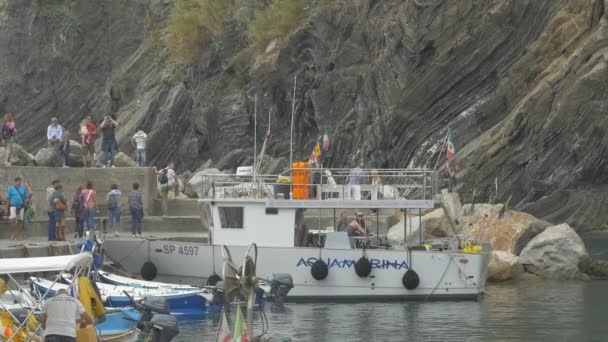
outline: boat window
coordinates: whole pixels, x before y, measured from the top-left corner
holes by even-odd
[[[227,229],[243,229],[243,225],[244,207],[218,207],[220,218],[221,223],[221,227]]]
[[[266,215],[278,215],[278,208],[266,208],[265,211]]]

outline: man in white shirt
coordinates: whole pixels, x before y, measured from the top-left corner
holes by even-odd
[[[47,137],[48,147],[54,150],[58,157],[60,157],[60,148],[63,135],[63,131],[61,125],[58,124],[58,120],[55,116],[51,120],[51,125],[48,126],[47,131]]]
[[[146,157],[147,134],[142,129],[138,129],[140,130],[134,134],[131,140],[132,144],[136,149],[136,159],[140,167],[145,167]]]
[[[175,196],[177,197],[179,193],[179,187],[174,169],[175,167],[174,162],[169,162],[167,167],[156,172],[158,176],[158,180],[161,185],[160,188],[161,191],[163,215],[168,217],[168,195],[169,191],[173,189],[175,192]]]
[[[81,329],[93,323],[92,319],[86,312],[81,302],[75,298],[68,295],[66,289],[59,289],[55,297],[48,299],[41,309],[43,313],[40,321],[45,331],[45,342],[76,342],[76,323],[79,322]]]

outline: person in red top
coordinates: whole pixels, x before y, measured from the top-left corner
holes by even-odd
[[[79,133],[81,134],[83,148],[85,149],[85,155],[83,155],[83,163],[86,168],[90,164],[91,167],[93,167],[95,162],[95,142],[97,135],[97,128],[91,116],[87,116],[87,118],[82,122]]]

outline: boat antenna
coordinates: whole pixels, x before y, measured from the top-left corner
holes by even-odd
[[[297,79],[297,75],[298,74],[294,75],[294,85],[292,99],[292,108],[291,117],[290,138],[290,161],[289,168],[291,168],[293,164],[293,134],[294,124],[295,102],[296,93]]]
[[[254,135],[253,144],[254,142],[253,168],[254,172],[256,169],[257,149],[257,92],[254,97]]]

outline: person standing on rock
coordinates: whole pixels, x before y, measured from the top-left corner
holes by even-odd
[[[17,132],[16,125],[13,115],[11,113],[7,113],[3,119],[1,130],[1,137],[3,148],[4,146],[6,150],[5,157],[5,165],[10,165],[10,158],[12,154],[12,149],[14,138]]]
[[[84,195],[82,194],[83,188],[82,186],[78,186],[76,190],[72,196],[72,201],[71,210],[73,215],[75,219],[75,232],[74,237],[83,238],[84,232],[85,205],[84,202]]]
[[[129,192],[127,196],[128,200],[129,208],[131,216],[132,228],[132,237],[138,236],[141,238],[143,237],[142,233],[143,215],[144,215],[143,208],[143,196],[141,191],[139,191],[139,184],[134,182],[133,186],[133,190]]]
[[[50,186],[46,190],[46,202],[49,206],[47,212],[49,217],[48,232],[48,241],[56,241],[56,223],[55,216],[54,212],[50,203],[52,195],[55,190],[55,186],[61,182],[58,180],[53,180]]]
[[[70,148],[70,134],[68,129],[63,125],[62,126],[62,133],[63,131],[60,149],[62,154],[63,160],[63,167],[68,169],[69,165],[69,160]]]
[[[116,132],[115,132],[119,125],[117,121],[111,116],[107,115],[104,119],[99,128],[102,130],[102,150],[104,154],[103,163],[103,167],[108,167],[108,163],[110,167],[115,167],[115,156],[117,152],[118,144],[116,138]]]
[[[168,216],[168,194],[170,190],[175,190],[176,195],[177,197],[178,185],[176,175],[174,170],[175,166],[174,162],[169,162],[166,168],[159,171],[155,169],[160,185],[162,208],[163,212],[163,216]]]
[[[82,192],[84,198],[85,214],[85,222],[84,227],[87,232],[95,228],[94,224],[96,213],[97,207],[96,192],[93,188],[93,185],[91,181],[88,181],[85,188]]]
[[[48,148],[52,150],[57,156],[60,160],[60,147],[63,135],[63,131],[61,127],[58,122],[58,120],[55,116],[51,120],[51,125],[48,126],[47,130],[47,134]]]
[[[118,188],[118,184],[111,184],[111,191],[107,195],[107,201],[109,221],[110,227],[114,232],[114,237],[119,237],[120,228],[121,210],[121,205],[122,193]]]
[[[88,116],[81,125],[80,132],[81,139],[82,143],[85,153],[83,156],[83,161],[84,167],[94,166],[95,160],[95,142],[97,135],[97,128],[91,116]]]
[[[147,134],[140,128],[134,135],[131,140],[132,144],[136,149],[136,160],[140,167],[144,167],[146,162],[146,154],[147,138]]]
[[[23,223],[25,210],[24,209],[29,203],[30,195],[25,187],[22,183],[22,179],[19,177],[14,178],[14,184],[8,188],[7,195],[9,203],[10,221],[11,219],[12,231],[10,240],[21,239],[23,231]]]
[[[55,190],[51,196],[51,201],[50,203],[53,210],[56,223],[56,241],[65,241],[65,213],[67,209],[67,201],[63,193],[63,187],[60,183],[55,185]]]

